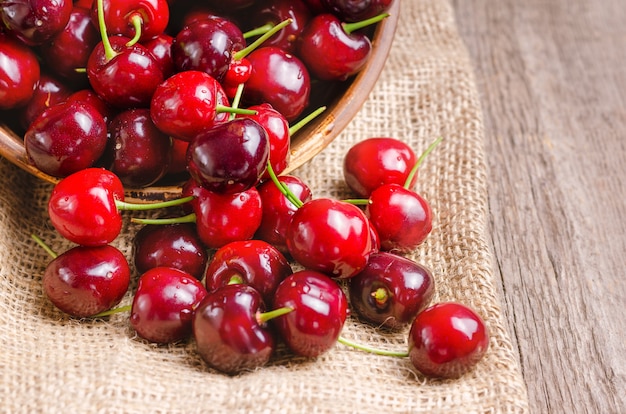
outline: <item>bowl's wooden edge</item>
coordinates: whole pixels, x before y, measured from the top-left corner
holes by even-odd
[[[365,101],[373,88],[383,68],[393,41],[399,17],[400,0],[394,0],[389,11],[389,16],[382,21],[377,27],[373,37],[373,52],[363,70],[357,74],[342,97],[329,106],[319,119],[315,120],[298,132],[292,143],[289,167],[282,173],[287,175],[303,165],[329,145],[338,133],[344,129],[358,113],[360,106],[354,103]],[[56,183],[60,180],[42,172],[30,163],[21,137],[14,133],[7,125],[0,122],[0,155],[29,173],[52,184]],[[181,196],[181,186],[155,186],[126,190],[126,200],[130,202],[148,203],[173,199]],[[335,117],[338,112],[341,116]]]

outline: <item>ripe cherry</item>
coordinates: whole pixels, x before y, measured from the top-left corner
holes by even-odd
[[[295,53],[296,49],[296,43],[302,31],[311,18],[311,12],[307,6],[300,0],[268,0],[257,3],[250,13],[249,25],[256,28],[265,27],[272,27],[284,21],[289,19],[290,23],[264,42],[264,46],[274,46],[282,49],[289,53]]]
[[[12,38],[7,34],[0,32],[0,109],[5,110],[21,107],[27,103],[32,97],[40,77],[40,67],[38,59],[35,53],[29,47],[17,40]]]
[[[412,322],[418,312],[427,306],[434,295],[435,281],[430,270],[424,266],[404,257],[384,252],[371,254],[364,270],[348,280],[350,302],[357,314],[367,321],[381,327],[393,329],[398,329]]]
[[[3,1],[0,8],[0,19],[3,23],[3,26],[21,41],[30,46],[35,46],[43,44],[47,42],[57,34],[62,31],[68,22],[73,6],[72,0],[24,0],[20,1]]]
[[[32,97],[25,106],[19,109],[20,124],[26,131],[40,113],[50,107],[63,102],[68,98],[72,91],[66,82],[60,80],[46,71],[40,74],[39,81],[35,89]]]
[[[273,309],[288,307],[294,311],[272,320],[280,335],[291,351],[298,355],[309,357],[316,357],[330,350],[336,343],[340,335],[349,312],[347,299],[343,291],[337,283],[324,274],[311,270],[300,270],[285,278],[279,285],[276,291],[273,303]]]
[[[137,289],[133,299],[130,318],[130,323],[140,337],[155,343],[170,343],[185,340],[192,334],[193,315],[196,308],[207,293],[205,287],[193,276],[181,270],[168,267],[155,267],[143,273],[139,279]]]
[[[104,19],[106,27],[108,33],[114,35],[121,35],[131,39],[131,44],[148,40],[163,33],[167,27],[169,22],[169,6],[167,0],[102,0],[102,18]],[[100,19],[98,8],[98,1],[94,1],[91,12],[94,26],[99,29]]]
[[[373,17],[389,10],[390,7],[393,0],[318,0],[323,4],[327,11],[337,15],[340,19],[351,22],[356,22]]]
[[[450,302],[436,304],[420,312],[412,323],[408,338],[410,359],[415,368],[425,375],[432,377],[447,378],[457,378],[472,369],[483,357],[487,351],[489,344],[489,334],[484,322],[477,313],[463,304]]]

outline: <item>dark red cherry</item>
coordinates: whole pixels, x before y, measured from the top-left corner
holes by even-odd
[[[293,214],[292,219],[287,229],[286,242],[289,252],[296,261],[306,267],[337,278],[350,278],[365,268],[372,249],[369,225],[365,216],[359,208],[346,202],[327,198],[318,198],[305,203]]]
[[[46,72],[42,72],[32,97],[26,105],[19,110],[20,116],[20,124],[26,130],[39,114],[46,109],[64,101],[68,98],[72,91],[67,84]]]
[[[112,154],[112,158],[109,169],[116,174],[125,186],[131,188],[142,188],[153,184],[165,175],[168,170],[172,145],[170,137],[159,130],[152,121],[150,115],[150,110],[146,108],[137,108],[124,111],[116,115],[109,123],[109,144]]]
[[[200,281],[203,277],[208,259],[208,255],[205,247],[198,236],[195,226],[190,223],[175,224],[159,226],[147,225],[138,231],[133,240],[133,255],[135,267],[140,274],[156,267],[169,267],[178,269],[190,274]]]
[[[249,25],[253,28],[260,27],[266,25],[276,25],[288,19],[292,20],[289,24],[264,42],[264,46],[276,46],[290,53],[294,53],[296,48],[296,43],[302,31],[307,24],[311,17],[311,12],[306,4],[301,0],[266,0],[257,3],[250,13]]]
[[[140,43],[153,55],[153,56],[159,65],[165,79],[166,79],[175,73],[175,68],[171,52],[171,46],[173,42],[173,37],[165,33],[162,33]]]
[[[386,184],[373,191],[370,196],[365,212],[380,237],[381,250],[397,252],[408,252],[413,250],[423,242],[432,230],[432,211],[428,202],[420,195],[397,184]]]
[[[57,308],[74,317],[88,317],[110,309],[119,303],[128,290],[130,279],[130,268],[123,253],[114,247],[109,245],[95,247],[77,246],[60,255],[51,261],[46,268],[43,278],[43,288],[46,295]]]
[[[5,110],[18,108],[26,104],[32,97],[40,77],[40,66],[36,54],[26,45],[4,33],[0,32],[0,109]]]
[[[239,284],[222,287],[208,294],[196,309],[193,321],[193,333],[199,354],[208,365],[224,373],[233,374],[263,366],[268,362],[275,349],[275,339],[265,323],[260,319],[260,315],[265,311],[265,305],[259,293],[250,286]]]
[[[103,0],[102,8],[105,25],[107,32],[111,35],[120,35],[130,38],[136,38],[141,42],[162,34],[168,26],[170,14],[169,11],[169,6],[166,0]],[[99,23],[97,7],[97,1],[94,1],[91,12],[93,24],[96,28],[99,28]]]
[[[72,0],[20,0],[8,1],[4,0],[0,5],[0,18],[5,28],[22,41],[28,45],[33,46],[40,45],[47,42],[64,29],[69,20],[73,5]]]
[[[258,184],[265,171],[269,155],[270,145],[266,130],[257,122],[249,118],[237,118],[225,123],[217,125],[203,133],[198,135],[190,142],[187,152],[187,163],[189,173],[196,181],[209,190],[221,193],[236,193],[245,191]]]
[[[291,202],[284,195],[272,181],[265,181],[257,187],[260,195],[262,207],[262,218],[261,223],[254,237],[263,240],[277,247],[282,253],[288,252],[285,239],[288,226],[291,221],[293,215],[298,208]],[[298,177],[291,175],[283,175],[277,177],[278,181],[282,184],[287,186],[290,192],[296,197],[304,203],[312,199],[312,194],[310,188]]]
[[[380,252],[370,255],[367,265],[360,273],[348,280],[350,303],[357,314],[367,321],[381,327],[393,329],[398,329],[412,322],[418,312],[427,306],[434,295],[435,283],[432,273],[428,268],[410,259],[386,252]]]
[[[130,323],[139,336],[151,342],[163,344],[186,340],[191,336],[194,311],[207,293],[205,287],[193,276],[181,270],[168,267],[155,267],[143,273],[139,279],[137,289],[133,299],[130,317]]]
[[[279,112],[290,122],[294,121],[304,110],[308,106],[311,87],[310,75],[305,65],[300,59],[278,47],[267,46],[258,48],[247,56],[252,66],[252,70],[244,89],[243,100],[251,105],[268,103]]]
[[[355,22],[371,18],[384,12],[388,11],[393,0],[320,0],[327,10],[337,15],[342,20],[351,22]]]
[[[294,272],[285,256],[273,246],[266,242],[259,240],[247,240],[245,241],[234,241],[222,247],[216,251],[206,271],[206,285],[208,290],[212,291],[229,284],[238,283],[249,285],[257,290],[268,304],[271,300],[278,285],[285,278]]]
[[[24,144],[29,159],[39,170],[56,177],[65,177],[76,172],[93,166],[102,155],[106,147],[107,133],[105,121],[99,112],[92,106],[84,102],[63,102],[44,110],[31,124],[24,137]]]
[[[273,322],[282,338],[292,352],[298,355],[309,357],[316,357],[330,350],[336,343],[343,328],[348,313],[347,299],[343,291],[337,283],[325,275],[311,270],[300,270],[287,277],[279,285],[276,291],[273,303],[273,309],[286,307],[293,308],[292,312],[274,319]]]
[[[87,103],[94,107],[102,116],[107,124],[119,111],[113,108],[101,99],[93,90],[89,88],[84,88],[86,89],[81,89],[74,92],[69,96],[67,97],[66,101],[79,101]]]
[[[482,318],[474,311],[463,304],[450,302],[436,304],[420,312],[412,323],[408,338],[409,356],[414,367],[426,376],[442,378],[457,378],[469,371],[483,358],[489,346],[489,333]]]
[[[167,174],[171,176],[181,176],[186,174],[187,170],[187,160],[186,155],[189,144],[189,142],[175,138],[172,138],[172,146],[170,163],[168,167],[168,171]],[[180,181],[184,181],[182,178]]]
[[[385,184],[394,183],[403,186],[417,161],[417,156],[410,146],[404,142],[394,138],[386,137],[372,137],[359,142],[352,146],[345,155],[343,162],[343,173],[346,184],[359,196],[367,198],[377,188]],[[417,178],[416,173],[408,188],[412,188]]]

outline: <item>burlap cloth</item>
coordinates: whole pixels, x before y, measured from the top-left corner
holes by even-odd
[[[231,378],[208,369],[196,353],[193,342],[165,347],[153,346],[135,337],[124,314],[105,321],[75,321],[56,310],[42,294],[41,278],[49,256],[30,239],[30,233],[37,233],[59,253],[72,246],[59,238],[48,223],[45,205],[51,188],[2,159],[0,167],[0,412],[102,413],[301,412],[311,413],[326,412],[380,413],[385,412],[527,412],[527,394],[505,324],[500,301],[493,279],[492,263],[486,237],[487,182],[481,111],[468,54],[457,33],[452,8],[447,0],[404,0],[394,46],[380,79],[365,106],[341,136],[310,163],[295,172],[311,186],[316,196],[349,196],[341,177],[341,159],[351,144],[371,136],[395,136],[410,143],[419,155],[437,136],[444,138],[420,171],[418,189],[430,201],[435,215],[434,229],[425,243],[411,257],[433,268],[437,283],[436,301],[457,300],[474,307],[485,319],[492,334],[489,352],[474,371],[455,381],[428,380],[415,371],[407,359],[375,356],[339,345],[317,360],[302,360],[281,350],[269,366]],[[406,332],[387,335],[349,318],[343,336],[377,347],[402,350],[406,345]],[[130,226],[114,244],[130,256],[134,226]]]

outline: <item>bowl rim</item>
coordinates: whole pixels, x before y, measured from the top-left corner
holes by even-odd
[[[292,139],[290,151],[290,161],[288,166],[281,174],[289,174],[309,161],[329,145],[354,118],[374,87],[385,64],[393,42],[399,18],[400,0],[393,0],[388,11],[389,15],[377,25],[372,38],[372,53],[362,70],[353,78],[341,97],[333,101],[320,116],[301,129]],[[0,155],[32,175],[55,185],[61,179],[46,174],[30,163],[21,137],[0,120]],[[168,200],[180,197],[182,185],[173,184],[160,186],[150,186],[143,188],[125,188],[125,199],[130,202],[154,202]]]

